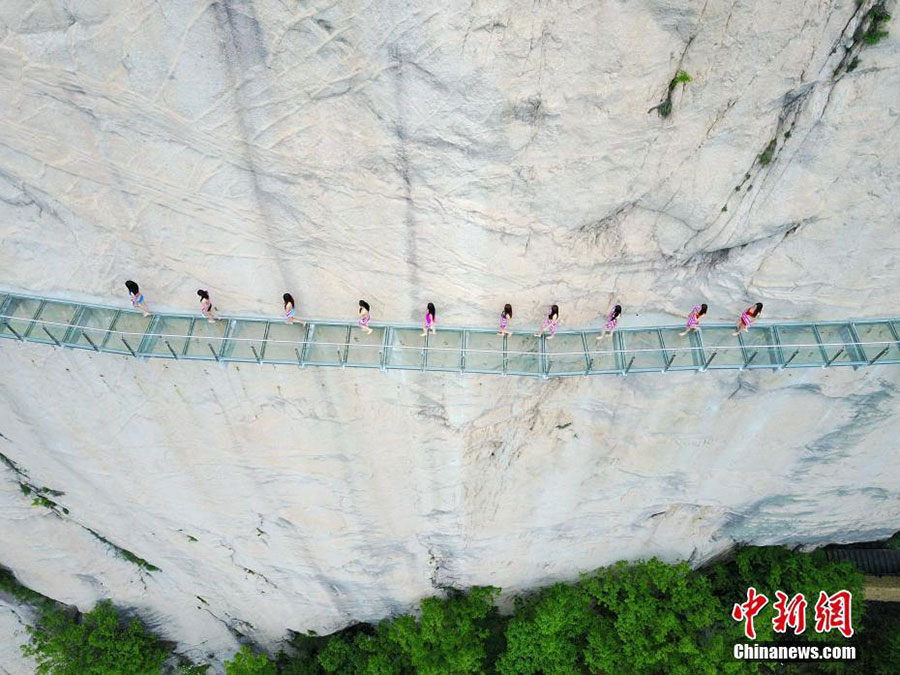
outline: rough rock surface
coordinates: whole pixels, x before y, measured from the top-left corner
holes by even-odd
[[[765,301],[768,318],[897,315],[900,187],[900,74],[896,34],[859,52],[860,64],[848,73],[845,49],[872,0],[737,1],[445,2],[5,0],[0,12],[0,287],[83,299],[122,300],[124,278],[137,278],[155,307],[194,308],[194,289],[208,286],[222,309],[272,314],[283,291],[293,292],[304,315],[353,316],[358,297],[370,299],[375,317],[417,321],[425,301],[434,300],[444,323],[492,325],[504,301],[515,305],[519,324],[535,322],[547,303],[559,302],[564,324],[593,325],[612,299],[623,302],[627,324],[679,317],[699,298],[710,303],[712,318],[729,318],[753,298]],[[228,656],[239,632],[272,647],[286,628],[323,631],[402,610],[441,585],[487,583],[520,590],[624,557],[705,558],[735,541],[812,543],[887,535],[898,523],[897,370],[651,376],[544,382],[512,379],[149,363],[1,342],[0,451],[13,462],[0,486],[0,560],[38,591],[86,608],[102,596],[136,608],[191,656]],[[69,515],[32,506],[17,486],[18,474],[57,491]],[[653,113],[679,69],[694,79],[673,89],[671,115]],[[86,529],[161,568],[143,572]],[[757,159],[774,138],[771,163]]]

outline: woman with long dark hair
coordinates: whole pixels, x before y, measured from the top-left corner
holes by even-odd
[[[547,317],[542,323],[542,327],[539,333],[535,334],[536,337],[541,337],[546,330],[548,333],[547,339],[553,339],[559,323],[559,308],[557,304],[552,305],[549,313]]]
[[[216,323],[217,311],[217,307],[213,307],[208,290],[198,289],[197,294],[200,298],[201,305],[200,309],[201,315],[207,318],[208,322],[212,324]]]
[[[364,300],[359,300],[358,320],[358,324],[363,331],[367,334],[371,334],[373,331],[368,325],[370,318],[370,305]]]
[[[740,316],[736,325],[736,331],[731,335],[735,336],[739,335],[742,331],[749,330],[754,322],[758,317],[761,312],[763,307],[763,303],[758,302],[747,308]]]
[[[126,280],[125,285],[129,293],[130,302],[135,309],[139,309],[143,312],[143,316],[146,317],[150,316],[150,312],[149,307],[145,300],[144,295],[140,292],[138,284],[131,280]]]
[[[431,302],[427,302],[423,331],[421,335],[425,337],[430,329],[433,335],[436,333],[436,312],[435,305]]]
[[[595,339],[599,340],[603,339],[606,335],[612,335],[617,326],[620,315],[621,315],[622,309],[621,305],[616,304],[609,313],[607,322],[604,331]]]
[[[283,296],[285,322],[289,324],[294,323],[298,323],[302,325],[304,322],[295,317],[295,302],[293,296],[289,293],[284,293]]]
[[[500,317],[499,330],[498,335],[505,336],[511,335],[511,333],[508,329],[508,326],[513,314],[511,305],[506,303]]]
[[[699,305],[695,305],[689,313],[685,330],[678,335],[684,336],[688,333],[699,329],[700,318],[707,314],[708,307],[706,303]]]

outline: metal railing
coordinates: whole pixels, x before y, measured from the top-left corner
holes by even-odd
[[[302,367],[319,366],[400,369],[548,377],[583,375],[723,369],[772,369],[851,366],[856,367],[900,363],[900,318],[857,321],[760,324],[734,338],[732,324],[708,323],[699,331],[680,336],[683,325],[623,328],[604,341],[593,340],[601,329],[558,331],[552,340],[523,331],[500,337],[491,329],[444,327],[422,338],[420,326],[371,323],[372,335],[365,334],[352,322],[310,320],[301,326],[274,319],[223,317],[214,324],[199,316],[167,313],[144,317],[141,312],[100,305],[76,303],[0,291],[0,338],[50,344],[60,348],[84,349],[141,358],[283,364]]]

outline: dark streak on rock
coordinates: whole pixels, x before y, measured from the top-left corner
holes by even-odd
[[[415,215],[415,206],[413,198],[413,174],[409,157],[409,144],[406,114],[407,97],[406,76],[406,67],[407,59],[398,45],[391,45],[390,56],[395,63],[394,74],[396,115],[394,125],[394,132],[398,139],[397,156],[397,171],[403,183],[403,195],[405,202],[405,213],[404,220],[406,232],[406,244],[405,259],[407,266],[410,292],[415,294],[419,288],[417,237],[417,225]]]
[[[252,15],[252,4],[248,4],[246,8],[251,14],[236,9],[234,0],[218,0],[214,5],[217,21],[223,36],[222,53],[229,70],[232,88],[234,92],[236,117],[240,128],[243,145],[243,152],[256,203],[261,212],[266,241],[271,247],[285,287],[294,286],[291,269],[282,253],[275,232],[267,223],[277,220],[278,214],[283,214],[297,222],[295,210],[290,204],[283,203],[275,192],[264,188],[260,177],[264,172],[265,160],[259,156],[259,149],[253,139],[255,125],[248,111],[253,103],[252,92],[246,92],[259,78],[254,76],[254,72],[265,72],[267,54],[261,29],[256,17]]]

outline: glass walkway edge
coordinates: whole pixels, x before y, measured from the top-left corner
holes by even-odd
[[[425,339],[419,326],[371,323],[372,335],[366,335],[352,322],[310,320],[305,324],[288,324],[278,319],[224,317],[212,325],[200,316],[165,313],[145,317],[138,311],[99,305],[77,303],[0,291],[0,338],[137,357],[224,362],[390,369],[548,377],[726,369],[773,369],[846,366],[857,367],[900,363],[900,319],[830,322],[762,323],[733,338],[733,324],[708,323],[699,331],[680,337],[684,325],[624,328],[602,341],[594,340],[600,329],[558,331],[553,341],[522,331],[503,338],[490,329],[443,327]]]

